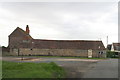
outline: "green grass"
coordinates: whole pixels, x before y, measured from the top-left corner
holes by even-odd
[[[0,59],[0,80],[2,79],[2,61]]]
[[[64,69],[60,67],[53,62],[49,63],[26,63],[12,62],[3,61],[2,63],[3,67],[2,66],[3,70],[2,77],[5,78],[63,78],[65,77],[65,73]]]

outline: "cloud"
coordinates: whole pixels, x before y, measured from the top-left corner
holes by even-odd
[[[88,39],[95,40],[99,38],[101,38],[104,42],[105,45],[106,41],[106,36],[108,35],[110,39],[110,43],[116,41],[117,41],[117,12],[117,3],[103,2],[82,2],[78,3],[74,2],[75,3],[63,2],[57,3],[53,2],[49,3],[43,3],[41,2],[37,3],[35,2],[29,3],[25,2],[27,3],[2,3],[2,7],[0,9],[3,12],[1,13],[0,14],[0,28],[2,28],[2,32],[0,33],[4,33],[4,37],[0,37],[1,39],[2,45],[7,45],[7,36],[18,26],[22,28],[23,29],[25,29],[25,25],[30,25],[30,27],[31,31],[30,31],[33,38],[44,39],[42,38],[49,39]]]

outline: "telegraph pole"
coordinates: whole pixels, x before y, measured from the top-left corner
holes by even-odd
[[[107,46],[108,44],[108,35],[107,37]]]

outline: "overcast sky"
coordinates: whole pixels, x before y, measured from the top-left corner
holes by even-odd
[[[5,2],[7,3],[1,2],[0,5],[0,45],[5,46],[9,45],[8,44],[8,35],[17,27],[19,27],[25,30],[27,24],[28,25],[29,25],[30,30],[30,34],[33,38],[37,39],[41,39],[66,40],[102,40],[105,46],[106,46],[106,42],[107,36],[109,37],[108,41],[110,44],[118,41],[118,2],[23,2],[19,3],[15,2]]]

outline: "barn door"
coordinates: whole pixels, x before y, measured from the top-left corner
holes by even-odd
[[[89,49],[88,52],[88,58],[92,58],[92,49]]]

